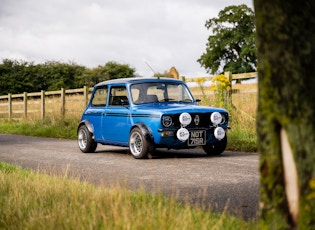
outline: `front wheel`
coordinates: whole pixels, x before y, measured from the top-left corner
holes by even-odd
[[[208,154],[207,155],[217,156],[224,152],[225,149],[227,145],[227,138],[226,136],[221,140],[219,141],[214,144],[211,144],[203,146],[204,151]]]
[[[143,159],[148,157],[148,154],[151,149],[152,149],[152,145],[145,137],[140,129],[136,127],[137,128],[132,129],[129,139],[129,147],[130,151],[134,158],[139,159]]]
[[[85,125],[81,125],[78,131],[78,145],[80,150],[85,153],[91,153],[95,151],[97,147],[97,143],[93,140],[92,135],[88,129]]]

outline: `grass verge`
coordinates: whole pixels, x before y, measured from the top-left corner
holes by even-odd
[[[241,110],[234,108],[229,110],[231,118],[229,125],[231,128],[228,132],[227,137],[228,135],[228,142],[227,149],[229,150],[236,151],[253,152],[257,152],[257,142],[256,123],[256,119]]]
[[[51,176],[26,170],[12,165],[0,162],[0,229],[173,229],[256,229],[256,224],[252,222],[246,222],[242,220],[222,214],[222,215],[204,211],[185,205],[180,205],[173,200],[165,198],[163,195],[155,196],[149,194],[143,191],[132,192],[124,188],[118,187],[105,188],[101,186],[97,187],[91,184],[74,179],[68,179],[67,175],[59,176]]]
[[[60,117],[49,117],[44,119],[40,119],[32,120],[34,119],[20,120],[14,120],[0,119],[0,133],[9,134],[15,134],[35,136],[44,137],[50,137],[64,139],[77,139],[77,127],[79,123],[79,119],[75,118],[76,117],[71,118],[71,117],[66,118]]]

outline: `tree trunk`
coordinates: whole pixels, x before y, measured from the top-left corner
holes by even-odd
[[[265,229],[291,229],[296,228],[303,229],[315,227],[315,98],[315,1],[309,0],[298,1],[294,0],[254,0],[257,33],[256,40],[258,52],[259,91],[257,129],[259,143],[261,184],[260,189],[260,228]]]

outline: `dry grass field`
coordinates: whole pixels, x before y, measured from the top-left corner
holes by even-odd
[[[72,94],[65,97],[65,115],[68,117],[80,117],[85,108],[83,94]],[[45,96],[45,117],[54,117],[61,116],[62,112],[62,104],[61,100],[59,96]],[[27,119],[41,119],[41,98],[29,98],[27,101]],[[24,105],[23,98],[13,98],[12,101],[12,119],[21,119],[25,117],[24,110]],[[0,100],[0,118],[8,118],[8,112],[9,108],[8,105],[7,100]]]
[[[257,84],[234,84],[233,87],[232,102],[235,107],[252,117],[256,117],[257,99]],[[79,117],[82,113],[84,109],[84,101],[83,94],[71,94],[65,96],[65,115],[68,117],[74,116]],[[60,96],[50,96],[45,96],[45,117],[57,116],[61,116],[62,104]],[[37,119],[41,117],[41,101],[40,97],[29,97],[27,101],[27,117],[33,119]],[[201,104],[209,106],[213,106],[214,102],[214,92],[210,90],[210,86],[205,86],[204,88],[205,96],[208,98],[204,99],[199,86],[190,88],[195,98],[199,98],[202,99]],[[24,118],[24,106],[23,97],[17,98],[12,98],[12,117],[17,119]],[[9,108],[8,105],[7,100],[3,99],[0,102],[0,118],[8,118],[8,112]]]
[[[254,118],[256,117],[258,89],[256,84],[236,84],[232,86],[232,104],[238,109],[244,112],[249,115],[249,116]],[[204,87],[205,94],[208,100],[208,104],[204,104],[202,100],[201,104],[209,106],[213,106],[214,102],[214,93],[210,88],[210,86],[206,87]],[[202,95],[200,87],[196,86],[198,87],[190,87],[190,89],[195,98],[198,98],[203,99],[203,95]]]

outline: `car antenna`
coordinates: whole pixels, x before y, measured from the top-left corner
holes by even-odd
[[[151,70],[154,74],[155,76],[156,73],[152,67],[151,67],[147,61],[145,61],[146,64]],[[158,78],[159,80],[159,75]]]

